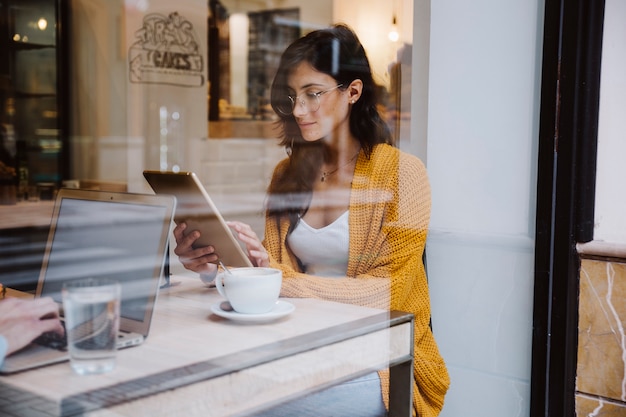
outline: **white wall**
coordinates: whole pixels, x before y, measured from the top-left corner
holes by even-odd
[[[192,156],[207,134],[207,76],[206,14],[207,4],[205,0],[179,0],[174,4],[165,0],[140,1],[136,0],[71,0],[72,22],[72,88],[71,110],[73,119],[71,146],[74,155],[72,171],[75,178],[127,182],[129,191],[149,192],[149,188],[142,176],[143,169],[159,169],[163,159],[163,145],[168,145],[167,168],[171,170],[174,164],[185,164],[186,170],[196,170]],[[186,23],[190,23],[203,61],[203,80],[195,85],[181,86],[173,70],[164,78],[165,70],[151,82],[131,82],[129,62],[145,16],[156,14],[166,17],[176,11]],[[162,118],[165,110],[168,116],[166,130]],[[167,78],[170,83],[162,82]]]
[[[533,276],[537,141],[538,134],[543,7],[542,0],[515,0],[504,3],[496,0],[439,0],[430,2],[430,56],[414,56],[414,60],[429,59],[427,162],[433,197],[431,228],[427,249],[434,332],[451,374],[451,387],[441,415],[445,417],[471,416],[490,417],[529,416],[533,298]],[[416,21],[421,10],[415,10]]]
[[[126,105],[126,63],[125,56],[120,54],[120,45],[125,31],[120,25],[122,8],[119,0],[70,0],[71,18],[71,36],[69,40],[71,53],[70,86],[72,96],[69,101],[72,124],[70,140],[72,155],[80,155],[72,158],[72,174],[74,178],[89,179],[110,179],[116,175],[126,175],[125,161],[123,171],[113,169],[98,157],[101,143],[110,139],[123,138],[127,136]],[[103,170],[107,175],[103,178],[99,176]]]
[[[207,136],[207,120],[208,108],[207,97],[208,81],[207,26],[207,0],[178,0],[174,3],[167,0],[152,0],[148,2],[129,1],[124,4],[122,20],[124,33],[122,53],[129,67],[125,78],[127,83],[126,112],[128,123],[127,133],[129,137],[143,137],[145,145],[145,161],[127,174],[130,191],[150,191],[142,176],[142,169],[199,171],[201,167],[195,156]],[[168,24],[168,33],[162,28],[146,35],[146,39],[142,39],[141,33],[148,28],[152,17],[159,19],[158,25]],[[183,71],[178,68],[186,68],[187,62],[192,62],[191,69],[199,68],[198,74],[189,70]],[[186,61],[181,58],[177,61],[176,54],[187,57]],[[167,62],[178,62],[178,65],[164,65]],[[172,61],[168,60],[166,54],[171,54]],[[196,51],[190,53],[193,43]],[[156,49],[151,50],[157,43],[161,43]]]
[[[606,0],[603,46],[600,99],[600,107],[596,188],[595,219],[594,239],[619,244],[626,244],[626,188],[623,183],[626,176],[626,165],[624,161],[626,153],[626,119],[624,115],[626,111],[626,78],[623,71],[626,66],[626,47],[624,41],[626,37],[626,3],[622,0]]]
[[[247,108],[248,99],[247,95],[248,75],[248,62],[249,22],[247,13],[231,13],[229,20],[229,31],[230,37],[229,42],[230,54],[230,78],[231,76],[230,97],[231,105],[236,107]]]

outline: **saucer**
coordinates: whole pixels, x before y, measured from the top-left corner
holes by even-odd
[[[222,303],[218,303],[211,306],[211,311],[215,314],[221,317],[235,321],[251,323],[257,323],[275,320],[290,314],[295,310],[295,306],[288,302],[279,300],[271,311],[259,314],[245,314],[234,311],[227,311],[221,308]]]

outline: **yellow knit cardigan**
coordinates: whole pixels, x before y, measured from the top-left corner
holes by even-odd
[[[439,415],[449,383],[449,375],[430,328],[430,305],[428,287],[422,257],[428,231],[431,203],[430,188],[425,167],[419,159],[388,145],[376,145],[369,160],[362,150],[357,160],[349,204],[349,258],[346,278],[325,278],[308,275],[301,272],[295,257],[284,243],[287,237],[288,219],[266,219],[264,245],[269,253],[271,266],[282,270],[284,279],[281,295],[285,297],[300,297],[317,298],[373,307],[411,312],[415,315],[414,338],[414,412],[420,417],[433,417]],[[388,370],[380,372],[383,398],[388,408],[389,378]],[[275,168],[274,178],[286,167],[286,159]]]

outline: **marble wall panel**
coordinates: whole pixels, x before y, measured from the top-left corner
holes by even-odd
[[[583,259],[581,264],[580,287],[577,388],[578,392],[613,400],[619,404],[626,401],[626,263],[600,261],[598,260]],[[622,409],[620,416],[626,415],[626,409]],[[614,415],[612,414],[595,414],[588,415]]]
[[[576,415],[579,417],[622,417],[626,416],[626,404],[609,402],[601,399],[588,397],[581,395],[576,395]]]

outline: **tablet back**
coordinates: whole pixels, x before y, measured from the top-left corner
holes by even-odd
[[[186,233],[196,230],[200,231],[201,236],[193,247],[213,246],[221,261],[228,266],[236,267],[253,266],[248,258],[244,247],[235,237],[197,176],[191,172],[152,171],[147,170],[142,173],[156,194],[162,194],[175,195],[177,202],[175,221],[177,225],[182,222],[187,222]]]

